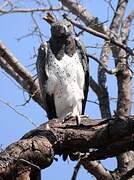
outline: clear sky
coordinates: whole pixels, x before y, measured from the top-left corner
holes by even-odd
[[[37,50],[40,43],[39,39],[35,36],[30,36],[19,41],[17,39],[25,35],[30,33],[34,26],[32,22],[30,14],[9,14],[0,16],[0,39],[11,51],[20,61],[24,65],[35,74],[35,63],[36,59],[32,58],[34,53],[34,49]],[[0,98],[8,102],[20,112],[29,117],[35,124],[39,125],[47,120],[45,112],[36,103],[31,100],[27,105],[23,106],[21,105],[25,103],[25,98],[28,98],[28,95],[20,88],[16,84],[1,68],[0,70],[0,82],[1,86],[0,91]],[[4,148],[8,145],[16,141],[22,137],[25,133],[34,128],[32,124],[21,116],[14,112],[12,109],[0,102],[0,119],[1,123],[0,130],[0,145]],[[58,162],[54,162],[52,166],[43,171],[43,179],[50,180],[54,179],[63,180],[69,180],[72,174],[76,162],[66,161],[68,162],[63,162],[61,158],[57,158],[60,160]],[[108,6],[104,0],[93,0],[89,1],[83,0],[81,2],[87,7],[94,16],[98,16],[102,22],[110,19],[112,15],[112,10],[109,9],[109,16],[108,13]],[[93,118],[99,118],[100,116],[97,105],[89,103],[87,103],[86,113]],[[48,25],[41,18],[37,18],[43,32],[49,39],[50,36],[50,30]],[[111,79],[109,84],[110,94],[116,97],[116,85],[115,78],[110,76],[109,79]],[[82,38],[85,43],[89,45],[95,45],[96,39],[89,35],[85,34]],[[78,180],[92,179],[86,171],[81,168],[78,176]],[[110,169],[113,169],[116,165],[116,161],[110,159],[103,163]],[[95,77],[97,72],[96,64],[91,61],[90,66],[91,72]],[[23,6],[32,7],[34,1],[29,1],[23,0],[24,4]],[[129,11],[134,8],[134,4],[133,0],[130,0],[128,7]],[[89,100],[97,100],[93,93],[90,89]],[[96,52],[96,49],[89,49],[90,53]],[[112,109],[115,110],[115,103],[112,103]],[[131,35],[134,39],[134,29]],[[100,51],[98,51],[97,54],[98,56]],[[105,24],[108,25],[109,21]],[[0,6],[2,1],[0,0]],[[132,42],[133,48],[134,42]],[[110,64],[112,66],[112,60]],[[53,1],[56,3],[58,1]],[[116,3],[116,0],[113,2]],[[97,43],[101,43],[101,41]],[[134,109],[133,112],[134,115]]]

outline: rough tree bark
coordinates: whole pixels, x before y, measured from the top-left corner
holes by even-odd
[[[72,119],[65,123],[61,120],[54,119],[48,122],[41,125],[37,128],[31,131],[26,134],[18,141],[8,146],[4,151],[0,153],[0,177],[5,178],[9,174],[14,171],[16,168],[19,169],[18,165],[26,165],[26,167],[29,165],[31,169],[34,168],[42,169],[50,166],[54,159],[55,154],[61,155],[65,153],[69,154],[77,152],[82,152],[81,158],[82,156],[81,161],[88,156],[88,160],[99,160],[104,159],[108,157],[112,157],[118,154],[127,150],[133,150],[134,141],[133,137],[134,129],[134,117],[127,116],[126,119],[120,119],[117,117],[114,118],[96,121],[88,118],[84,118],[79,128],[73,119]],[[17,172],[15,171],[14,176],[18,176]],[[90,152],[89,149],[93,148],[94,150]]]

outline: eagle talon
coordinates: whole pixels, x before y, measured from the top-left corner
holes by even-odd
[[[63,123],[64,123],[75,116],[72,115],[72,112],[68,112],[70,113],[67,113],[63,121]]]
[[[82,115],[79,117],[84,118],[89,118],[89,116],[87,115]]]
[[[76,122],[77,126],[80,126],[81,124],[81,118],[88,118],[88,115],[76,115]]]
[[[80,115],[76,115],[76,125],[79,126],[80,126],[81,122],[81,118]]]

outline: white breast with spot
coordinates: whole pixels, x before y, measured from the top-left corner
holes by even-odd
[[[48,68],[48,78],[46,87],[47,87],[46,91],[50,94],[54,94],[54,100],[56,109],[57,117],[59,118],[63,118],[70,112],[71,112],[75,115],[77,115],[81,114],[82,110],[82,100],[84,97],[83,91],[85,78],[84,80],[84,73],[82,65],[77,52],[71,57],[69,57],[69,56],[65,54],[61,60],[57,60],[54,55],[53,56],[51,52],[51,57],[49,57]],[[52,58],[52,61],[49,59]]]

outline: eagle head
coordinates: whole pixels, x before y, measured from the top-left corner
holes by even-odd
[[[73,26],[72,25],[69,21],[65,20],[61,20],[63,21],[58,21],[51,24],[51,32],[52,36],[63,37],[67,37],[71,35],[72,34]]]

